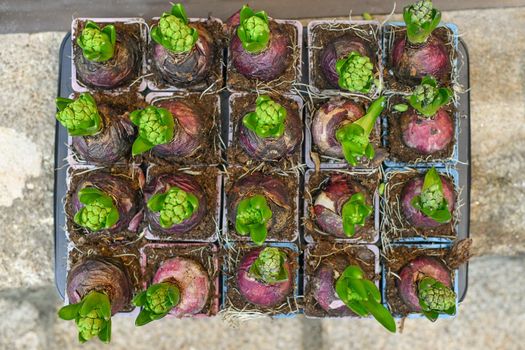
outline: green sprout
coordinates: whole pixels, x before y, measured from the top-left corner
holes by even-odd
[[[365,199],[364,195],[361,193],[356,193],[350,197],[350,199],[345,202],[342,209],[343,229],[346,236],[351,238],[355,233],[355,225],[364,226],[366,219],[373,211],[372,207],[367,205]]]
[[[381,325],[391,332],[396,333],[396,324],[390,312],[381,303],[381,296],[380,292],[375,284],[365,278],[363,270],[358,265],[349,265],[343,272],[336,282],[335,287],[336,292],[339,298],[343,301],[346,306],[359,316],[365,317],[371,314]]]
[[[58,312],[59,319],[68,320],[75,320],[79,334],[79,341],[83,343],[96,336],[103,342],[109,343],[111,339],[111,307],[109,298],[106,294],[94,291],[92,291],[85,295],[79,303],[67,305],[61,308]]]
[[[430,321],[434,322],[440,313],[444,313],[450,315],[454,315],[456,311],[456,295],[454,291],[435,279],[430,277],[425,277],[418,283],[418,293],[419,303],[422,309],[423,313]]]
[[[265,247],[259,254],[259,255],[255,261],[250,267],[249,272],[251,275],[267,284],[273,284],[288,280],[289,276],[288,271],[285,267],[287,255],[276,247]]]
[[[99,189],[92,187],[85,187],[78,192],[78,199],[84,206],[75,214],[74,219],[75,223],[92,231],[98,231],[102,229],[108,229],[115,225],[119,218],[119,212],[115,205],[114,200],[108,195]]]
[[[286,110],[281,104],[274,102],[268,95],[262,95],[257,98],[255,112],[248,113],[243,119],[243,125],[257,134],[261,138],[271,137],[278,138],[283,135],[285,128],[285,121],[287,114]]]
[[[188,26],[189,21],[184,8],[179,2],[173,6],[170,13],[163,13],[157,25],[153,26],[151,29],[151,36],[153,40],[167,49],[175,53],[183,53],[191,51],[198,39],[198,33],[196,29]]]
[[[436,80],[430,76],[425,76],[422,80],[421,84],[415,88],[412,95],[408,99],[408,101],[412,107],[425,117],[433,117],[441,107],[449,102],[452,96],[452,91],[448,88],[439,88]]]
[[[415,3],[404,8],[403,18],[406,24],[408,41],[414,44],[418,44],[425,43],[435,28],[439,25],[441,18],[441,12],[433,7],[432,1],[428,0],[423,0]]]
[[[393,108],[395,111],[402,112],[406,112],[408,109],[408,105],[406,104],[397,104],[393,106]]]
[[[261,246],[266,239],[267,233],[266,223],[272,218],[272,212],[267,203],[266,198],[262,195],[255,195],[248,198],[246,198],[240,201],[237,208],[236,222],[235,224],[237,233],[243,236],[249,234],[254,243]]]
[[[98,133],[102,127],[102,120],[97,108],[97,106],[93,96],[88,93],[81,93],[76,100],[60,97],[56,98],[56,104],[58,111],[55,118],[65,127],[71,136],[85,136],[94,135]]]
[[[339,78],[338,83],[341,88],[353,92],[369,93],[374,81],[373,69],[374,67],[369,57],[363,56],[357,52],[351,52],[347,57],[337,60],[336,68]]]
[[[154,284],[149,286],[146,291],[143,291],[136,296],[133,300],[133,304],[138,307],[142,307],[140,312],[135,321],[135,326],[142,326],[152,321],[160,319],[167,315],[175,306],[177,306],[180,300],[180,289],[175,285],[168,282],[164,282],[162,283]]]
[[[95,23],[88,20],[85,26],[77,40],[77,43],[82,50],[84,56],[87,60],[95,62],[105,62],[112,58],[114,54],[116,41],[116,31],[114,25],[106,25],[102,29]]]
[[[185,191],[178,187],[174,186],[163,193],[158,193],[152,196],[147,203],[148,209],[154,212],[160,212],[160,225],[164,228],[169,228],[177,224],[179,224],[191,217],[197,210],[199,206],[198,198],[193,194]]]
[[[384,108],[385,102],[385,97],[381,97],[371,103],[371,104],[366,114],[355,122],[344,125],[337,129],[336,134],[336,138],[339,143],[341,143],[344,156],[348,163],[353,166],[357,165],[358,161],[361,157],[365,157],[369,159],[373,159],[375,152],[373,147],[370,143],[369,137],[374,127],[376,120]]]
[[[174,119],[172,114],[166,109],[153,106],[149,106],[142,110],[136,110],[130,113],[130,119],[134,125],[138,126],[139,130],[138,136],[134,142],[132,148],[132,152],[133,156],[146,152],[157,145],[170,143],[174,136]]]
[[[243,48],[250,53],[256,54],[266,49],[270,38],[269,20],[265,11],[260,11],[256,13],[248,6],[244,5],[240,12],[240,23],[237,29],[237,34],[242,43]]]
[[[446,223],[450,221],[452,217],[452,215],[448,208],[447,200],[444,197],[442,183],[440,175],[433,166],[426,174],[420,195],[414,197],[411,202],[412,206],[422,212],[426,216],[440,223]]]

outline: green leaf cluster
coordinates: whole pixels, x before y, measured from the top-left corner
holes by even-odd
[[[236,220],[235,224],[237,233],[243,236],[249,234],[253,242],[258,245],[262,245],[266,239],[267,233],[267,228],[266,226],[268,222],[272,217],[272,212],[264,196],[262,195],[254,195],[240,201],[237,208]]]
[[[414,44],[420,44],[426,42],[428,38],[439,24],[441,19],[441,12],[433,7],[432,1],[427,0],[423,0],[415,3],[404,8],[403,18],[406,24],[408,41]]]
[[[336,65],[336,70],[339,76],[338,83],[341,88],[348,91],[353,92],[368,93],[373,85],[374,81],[373,69],[374,67],[369,57],[363,56],[357,52],[351,52],[347,57],[337,60]]]
[[[133,156],[146,152],[157,145],[164,144],[171,142],[174,136],[174,118],[170,111],[166,109],[153,106],[149,106],[142,110],[136,110],[130,113],[130,119],[134,125],[138,126],[139,132],[138,136],[134,142],[132,148],[132,152]]]
[[[434,322],[438,317],[440,313],[451,315],[454,315],[456,311],[456,295],[454,291],[435,279],[430,277],[424,277],[418,284],[418,293],[419,303],[422,309],[423,313],[430,321]]]
[[[175,53],[185,53],[191,51],[198,39],[198,31],[188,25],[189,21],[184,8],[182,4],[178,3],[173,6],[170,13],[165,12],[161,17],[158,24],[151,28],[151,36],[153,40],[167,49]]]
[[[285,266],[287,255],[276,247],[266,247],[260,252],[258,257],[249,269],[250,276],[251,275],[267,284],[273,284],[288,280],[289,276],[288,272]]]
[[[444,198],[441,178],[434,166],[426,173],[420,195],[414,197],[411,202],[412,206],[422,212],[426,216],[440,223],[447,223],[453,218],[448,206],[447,200]]]
[[[268,45],[270,37],[269,19],[265,11],[260,11],[256,13],[248,6],[244,5],[240,12],[240,23],[237,29],[237,34],[241,42],[243,47],[247,52],[255,54],[260,52],[266,49]]]
[[[385,97],[383,96],[372,102],[366,114],[355,122],[346,124],[338,128],[336,132],[336,139],[342,146],[343,154],[345,158],[350,165],[355,166],[358,164],[358,160],[364,157],[369,159],[373,159],[375,154],[375,150],[370,142],[369,138],[378,117],[383,110],[385,105]]]
[[[102,127],[102,120],[98,111],[96,103],[92,95],[88,93],[81,93],[76,100],[60,97],[56,98],[56,106],[58,110],[56,118],[67,130],[71,136],[89,136],[98,133]]]
[[[138,294],[133,300],[133,304],[138,307],[142,307],[140,312],[135,321],[135,326],[142,326],[148,323],[165,317],[173,308],[179,304],[180,298],[180,290],[175,284],[166,282],[150,285],[147,289]]]
[[[154,212],[160,212],[160,225],[164,228],[169,228],[175,225],[183,222],[192,216],[194,212],[196,212],[199,206],[198,198],[193,194],[178,187],[174,186],[169,188],[166,192],[155,194],[148,200],[147,205],[149,209]]]
[[[373,210],[372,207],[366,204],[365,196],[361,193],[358,192],[351,196],[349,200],[346,201],[342,208],[343,230],[347,237],[352,237],[355,233],[355,225],[364,226],[366,221],[366,218],[370,216]]]
[[[409,104],[422,115],[426,117],[431,117],[435,115],[438,110],[449,102],[452,96],[452,91],[448,88],[439,88],[436,80],[432,76],[427,76],[422,79],[421,84],[415,88],[414,92],[408,99]]]
[[[84,187],[78,193],[78,199],[84,206],[74,215],[74,222],[79,225],[95,232],[104,229],[109,229],[117,223],[119,219],[119,212],[112,197],[95,187]]]
[[[269,137],[278,138],[284,134],[285,128],[285,123],[287,112],[285,108],[281,105],[272,100],[268,95],[262,95],[257,98],[255,112],[248,113],[243,119],[243,125],[257,134],[258,137],[265,138]]]
[[[396,333],[396,324],[393,317],[386,307],[381,304],[381,295],[379,290],[375,284],[365,278],[363,270],[358,265],[349,265],[343,272],[336,282],[335,289],[338,296],[345,304],[348,308],[361,317],[365,317],[371,314],[383,327],[392,332]]]
[[[96,336],[103,342],[109,343],[111,339],[111,307],[109,298],[106,294],[94,291],[92,291],[85,295],[79,303],[67,305],[61,308],[58,312],[59,319],[68,320],[75,320],[79,334],[79,341],[83,343]]]
[[[77,43],[82,50],[84,56],[87,60],[95,62],[105,62],[112,58],[114,54],[116,42],[116,31],[114,25],[105,25],[102,29],[95,23],[88,20],[85,26],[77,40]]]

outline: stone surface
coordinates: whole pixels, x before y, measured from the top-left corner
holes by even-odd
[[[525,188],[523,177],[525,160],[525,72],[524,68],[525,46],[525,8],[520,9],[446,12],[443,20],[457,22],[469,47],[471,64],[471,103],[473,175],[472,198],[472,235],[477,253],[486,257],[475,259],[470,266],[470,285],[468,294],[457,319],[430,324],[424,320],[408,320],[403,335],[390,336],[372,321],[308,320],[301,318],[290,320],[259,320],[244,324],[239,329],[231,328],[220,319],[202,320],[165,321],[150,325],[139,331],[135,330],[131,319],[117,318],[114,322],[114,349],[176,348],[189,349],[257,348],[326,349],[355,347],[399,349],[425,347],[455,349],[519,349],[524,347],[519,336],[525,333],[523,309],[525,250],[524,220],[525,208],[522,204]],[[59,302],[53,283],[53,211],[54,101],[56,90],[58,49],[64,33],[0,35],[0,77],[6,86],[0,91],[0,181],[0,189],[7,188],[0,201],[0,307],[5,312],[0,321],[0,349],[77,349],[76,335],[73,323],[60,321],[55,317]],[[96,342],[82,347],[89,349],[100,348]]]

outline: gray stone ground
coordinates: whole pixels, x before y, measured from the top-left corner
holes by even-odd
[[[112,349],[196,349],[275,348],[302,349],[388,348],[393,349],[423,348],[440,349],[524,349],[523,338],[525,331],[525,305],[523,298],[525,291],[525,208],[523,204],[525,185],[525,8],[518,9],[466,11],[444,13],[444,20],[457,23],[470,50],[472,100],[473,185],[472,190],[472,234],[478,256],[470,263],[470,284],[468,294],[456,320],[431,323],[421,320],[410,320],[406,322],[403,334],[389,335],[372,321],[307,320],[302,317],[291,320],[257,320],[232,328],[220,319],[200,320],[165,321],[150,325],[140,331],[134,331],[132,319],[120,318],[114,319]],[[31,35],[24,34],[0,35],[0,80],[3,84],[0,94],[0,287],[0,349],[72,349],[77,347],[74,324],[58,321],[55,314],[60,304],[53,282],[53,236],[52,202],[53,190],[54,100],[56,90],[58,49],[64,33],[40,33]],[[85,350],[99,348],[100,344],[95,342],[84,345]]]

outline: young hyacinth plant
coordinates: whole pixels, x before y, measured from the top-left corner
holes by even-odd
[[[269,96],[265,95],[257,97],[255,112],[248,113],[243,119],[243,125],[257,134],[260,138],[265,138],[269,137],[278,138],[282,136],[285,130],[285,121],[287,114],[286,108],[272,100]]]
[[[102,120],[97,108],[97,106],[93,96],[88,93],[82,93],[76,100],[60,97],[56,98],[56,104],[58,111],[56,118],[67,130],[71,136],[86,136],[98,134],[102,127]]]
[[[404,8],[403,18],[406,24],[408,41],[414,44],[418,44],[425,43],[435,28],[439,25],[441,18],[441,12],[433,7],[432,1],[428,0],[422,0]]]
[[[365,224],[366,218],[369,217],[373,210],[372,207],[366,204],[365,197],[362,193],[357,193],[352,195],[350,199],[346,201],[342,208],[343,230],[347,237],[352,237],[355,233],[355,225],[364,226]]]
[[[344,156],[348,163],[353,166],[357,166],[359,158],[364,157],[370,159],[374,159],[375,151],[372,145],[369,138],[375,124],[376,120],[384,108],[385,102],[385,97],[383,96],[372,102],[366,114],[355,122],[343,125],[336,132],[336,138],[339,143],[341,143]]]
[[[436,169],[433,167],[426,173],[421,192],[421,194],[413,198],[411,203],[413,207],[419,210],[428,217],[440,223],[446,223],[450,221],[452,217],[452,215],[448,208],[447,200],[444,198],[443,189],[441,178]]]
[[[261,195],[254,195],[254,196],[241,200],[238,205],[235,225],[237,233],[243,236],[249,234],[253,242],[258,245],[262,245],[266,239],[267,235],[267,229],[266,224],[272,217],[272,211],[268,205],[265,197]]]
[[[136,296],[133,300],[133,304],[138,307],[142,307],[140,312],[135,321],[135,326],[142,326],[148,323],[165,317],[173,308],[179,304],[180,298],[180,289],[175,285],[168,282],[154,284],[149,286],[146,291],[143,291]]]
[[[339,76],[338,84],[343,89],[352,92],[368,93],[373,85],[374,81],[373,70],[373,65],[371,62],[369,57],[363,56],[357,52],[351,52],[348,57],[338,60],[336,64],[336,70]]]
[[[158,193],[152,196],[147,203],[149,209],[154,212],[160,212],[160,225],[164,228],[169,228],[175,225],[183,222],[189,218],[197,211],[199,204],[197,197],[191,193],[185,191],[178,187],[174,186],[163,193]]]
[[[110,301],[107,295],[96,291],[92,291],[82,298],[80,302],[75,304],[71,304],[63,307],[57,312],[60,319],[67,320],[75,320],[79,334],[78,337],[80,342],[83,343],[96,336],[103,342],[109,343],[111,339],[111,308]]]
[[[418,293],[419,303],[422,309],[423,314],[431,321],[434,322],[438,317],[441,312],[449,315],[454,315],[456,311],[456,295],[454,291],[435,279],[430,277],[425,277],[418,283]]]
[[[74,222],[79,225],[88,229],[94,232],[104,229],[109,229],[119,221],[119,212],[115,205],[113,198],[97,188],[91,187],[85,187],[79,191],[78,196],[79,202],[85,205],[74,215]]]
[[[130,118],[133,124],[139,127],[139,134],[132,146],[132,155],[135,156],[143,153],[151,149],[157,145],[170,143],[174,136],[174,119],[172,114],[166,109],[153,106],[149,106],[142,110],[135,110],[130,114]]]
[[[240,23],[237,29],[237,34],[242,43],[243,48],[249,53],[256,54],[266,49],[270,38],[269,20],[265,11],[260,11],[256,13],[248,6],[244,5],[240,12]]]
[[[336,282],[335,289],[338,296],[344,303],[349,308],[355,313],[363,318],[370,314],[384,327],[391,332],[396,333],[396,324],[391,314],[381,303],[381,296],[380,292],[375,284],[365,278],[363,270],[358,266],[354,265],[350,265],[343,272]]]
[[[114,25],[106,25],[102,29],[95,23],[88,20],[85,26],[77,40],[77,43],[82,50],[84,56],[87,60],[95,62],[104,62],[110,60],[114,55],[116,40],[116,31]]]
[[[266,247],[260,252],[258,257],[249,269],[249,273],[257,279],[262,281],[267,284],[273,284],[288,280],[289,276],[287,270],[284,266],[287,257],[285,253],[274,247]]]
[[[164,12],[157,25],[153,26],[151,30],[151,36],[153,40],[167,49],[175,53],[185,53],[191,51],[198,39],[198,33],[196,29],[188,26],[189,21],[184,8],[181,4],[175,4],[172,8],[170,13]]]
[[[452,91],[448,88],[439,88],[436,80],[432,76],[427,76],[422,79],[421,84],[415,88],[413,93],[408,100],[411,106],[421,114],[426,117],[431,117],[435,115],[438,110],[449,102],[452,96]]]

